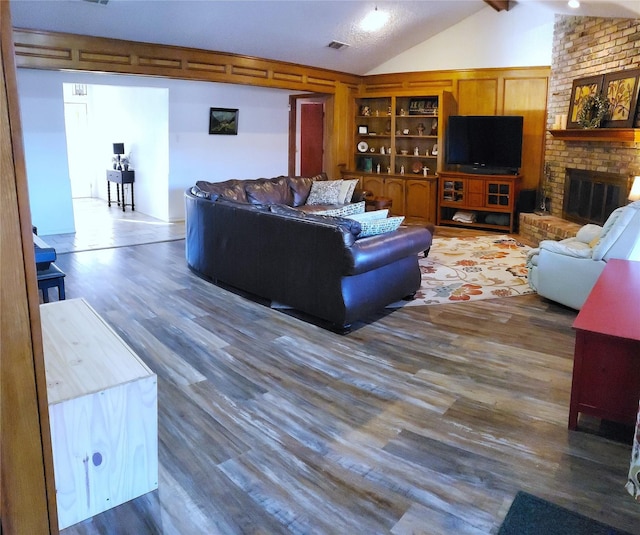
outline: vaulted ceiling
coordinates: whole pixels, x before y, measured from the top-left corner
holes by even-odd
[[[72,33],[198,48],[278,60],[358,74],[362,74],[484,9],[492,11],[494,17],[510,17],[517,2],[470,0],[415,0],[385,1],[363,0],[73,0],[10,0],[14,27]],[[640,14],[640,1],[583,1],[580,10],[570,10],[565,1],[535,0],[519,0],[556,13],[568,13],[576,15],[637,18]],[[359,21],[376,8],[389,14],[389,21],[381,31],[368,33],[358,27]],[[338,50],[327,47],[332,40],[349,45]],[[509,3],[510,10],[493,9]]]

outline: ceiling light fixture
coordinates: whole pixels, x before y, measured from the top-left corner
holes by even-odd
[[[569,0],[568,2],[568,6],[573,9],[576,9],[580,7],[580,2],[577,0]]]
[[[368,32],[373,32],[378,30],[382,28],[386,23],[389,18],[389,14],[383,11],[379,11],[377,5],[374,11],[366,15],[359,25],[362,30]]]

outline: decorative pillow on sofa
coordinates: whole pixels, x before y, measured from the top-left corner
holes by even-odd
[[[365,211],[365,200],[357,203],[351,203],[335,208],[331,208],[323,210],[318,210],[313,213],[323,215],[327,215],[341,217],[349,217],[353,215],[362,215]],[[356,219],[354,216],[352,219]]]
[[[343,180],[341,188],[341,200],[339,200],[339,204],[345,204],[350,203],[355,189],[358,183],[358,179],[352,179],[350,180]]]
[[[377,235],[397,230],[404,219],[404,216],[394,216],[396,217],[383,218],[360,222],[361,227],[361,231],[356,238],[360,238]]]
[[[293,194],[293,206],[295,207],[300,206],[305,204],[309,195],[312,184],[316,181],[327,181],[327,176],[325,172],[311,177],[286,177]]]
[[[383,219],[387,218],[388,214],[388,209],[382,209],[380,210],[370,211],[366,212],[358,213],[346,216],[344,216],[361,222],[374,220],[377,219]]]
[[[350,232],[354,237],[359,235],[361,231],[361,226],[359,222],[346,218],[332,216],[313,213],[304,212],[295,208],[285,205],[273,205],[269,208],[272,213],[294,217],[308,221],[312,221],[340,226]]]
[[[334,180],[330,181],[314,181],[311,186],[311,190],[305,204],[311,205],[324,204],[341,204],[340,200],[341,188],[343,181],[341,180]]]

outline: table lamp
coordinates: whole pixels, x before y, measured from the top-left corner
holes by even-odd
[[[125,153],[124,147],[124,143],[113,143],[113,152],[115,156],[116,154],[117,160],[117,165],[116,169],[118,170],[122,170],[121,160],[121,156]]]
[[[631,188],[628,197],[629,202],[632,202],[640,200],[640,176],[634,176]]]

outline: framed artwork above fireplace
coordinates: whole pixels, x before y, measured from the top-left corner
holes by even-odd
[[[623,128],[633,128],[640,83],[640,69],[620,71],[604,75],[602,91],[603,95],[609,100],[610,106],[610,110],[606,122],[604,126],[608,127]]]
[[[576,79],[573,82],[567,124],[567,129],[572,129],[583,128],[579,122],[578,117],[586,99],[589,97],[599,95],[602,90],[604,75],[597,75],[588,77]]]

